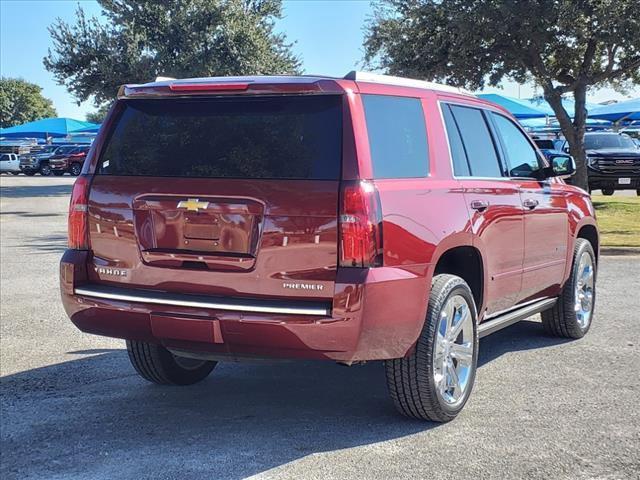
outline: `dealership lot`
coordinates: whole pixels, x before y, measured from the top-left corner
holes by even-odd
[[[124,342],[80,333],[68,320],[58,299],[57,263],[65,247],[67,198],[74,178],[1,177],[1,279],[0,370],[2,377],[0,475],[3,479],[44,478],[181,478],[357,478],[637,478],[640,473],[640,296],[640,256],[607,256],[602,258],[595,323],[586,338],[572,342],[545,337],[536,317],[481,340],[480,365],[474,393],[462,414],[452,423],[439,425],[413,421],[398,417],[386,393],[381,363],[347,368],[325,362],[265,362],[253,364],[221,364],[205,382],[192,387],[160,387],[147,384],[136,375],[126,357]]]

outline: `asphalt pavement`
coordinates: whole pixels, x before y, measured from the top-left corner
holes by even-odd
[[[252,364],[220,364],[206,381],[192,387],[160,387],[143,382],[129,364],[123,341],[82,334],[67,319],[58,295],[58,262],[66,243],[66,213],[72,178],[6,177],[0,178],[0,377],[0,478],[5,479],[277,479],[482,479],[487,478],[640,479],[640,256],[603,256],[600,267],[596,313],[592,329],[582,341],[567,341],[546,337],[536,316],[480,341],[480,365],[472,398],[454,422],[443,425],[408,420],[397,415],[386,392],[382,364],[375,362],[349,368],[325,362],[267,362]]]

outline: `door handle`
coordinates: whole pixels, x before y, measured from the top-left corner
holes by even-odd
[[[472,200],[470,204],[471,208],[478,211],[482,211],[486,210],[489,206],[489,202],[484,200]]]
[[[523,206],[529,209],[533,209],[537,207],[539,205],[539,201],[535,199],[528,198],[523,201]]]

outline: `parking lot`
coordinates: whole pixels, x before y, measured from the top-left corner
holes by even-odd
[[[45,478],[50,479],[139,478],[172,479],[310,478],[314,479],[433,478],[509,478],[624,479],[640,477],[640,274],[640,256],[608,256],[602,257],[595,322],[588,336],[578,342],[546,338],[536,317],[481,340],[480,366],[472,398],[458,419],[442,426],[398,417],[387,395],[381,363],[374,363],[349,368],[323,362],[266,362],[251,364],[220,364],[207,380],[193,387],[159,387],[141,381],[129,364],[123,341],[91,336],[78,332],[65,315],[58,296],[58,262],[66,243],[66,208],[73,177],[1,177],[1,280],[0,367],[2,376],[0,474],[3,479]]]

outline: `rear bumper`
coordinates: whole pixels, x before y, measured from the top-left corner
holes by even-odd
[[[165,292],[108,287],[87,283],[87,252],[68,250],[62,258],[60,274],[62,300],[67,314],[80,330],[94,334],[159,343],[173,349],[233,356],[327,359],[348,362],[402,357],[411,351],[421,330],[426,313],[426,301],[431,270],[428,265],[409,269],[389,268],[339,270],[333,300],[326,302],[290,302],[283,300],[221,298],[172,294]]]

